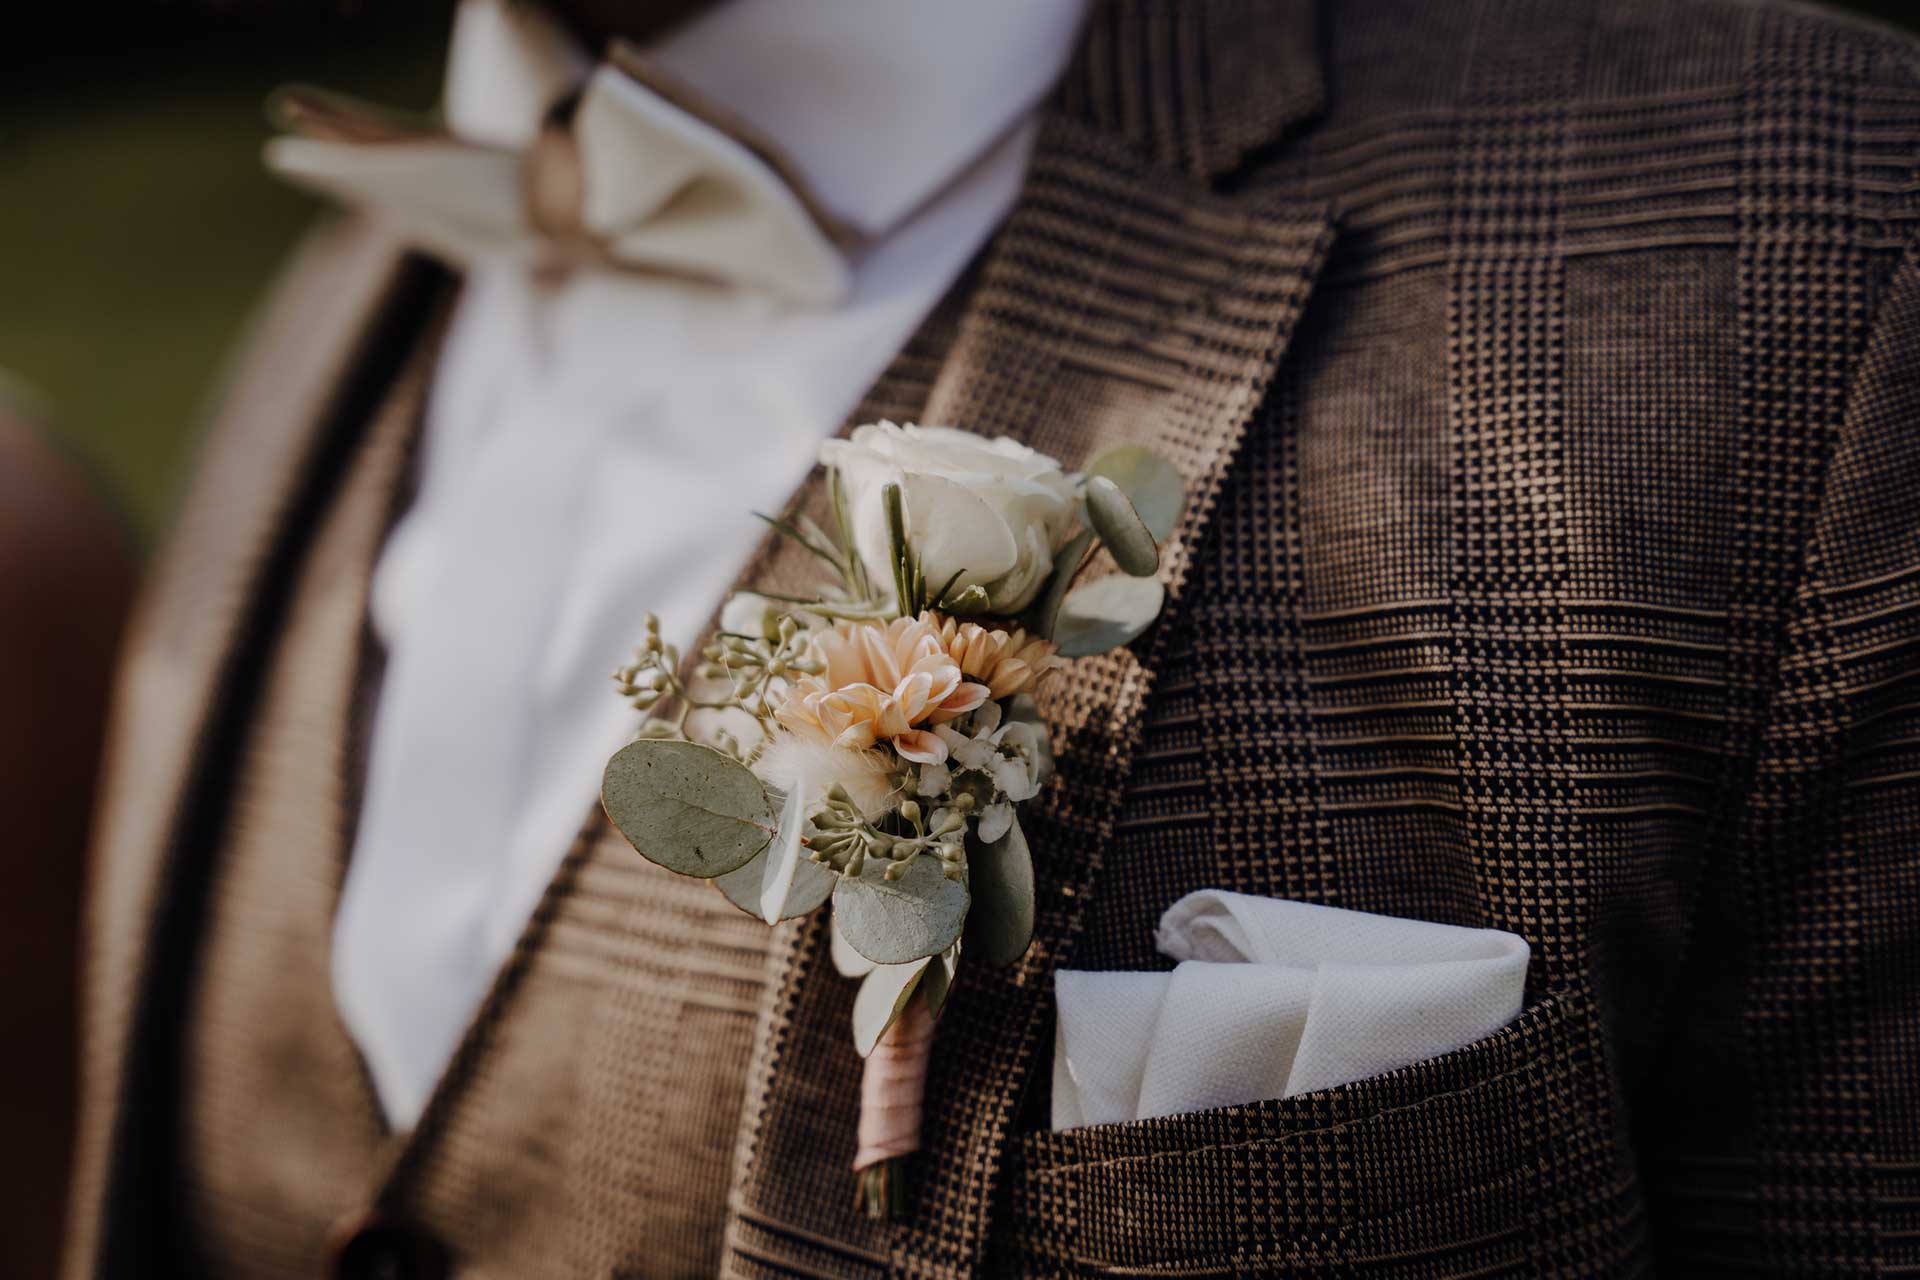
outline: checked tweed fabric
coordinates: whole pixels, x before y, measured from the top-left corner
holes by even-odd
[[[1013,434],[1074,464],[1119,441],[1149,443],[1184,469],[1192,497],[1167,553],[1168,613],[1131,652],[1074,664],[1044,691],[1063,765],[1030,824],[1040,892],[1035,948],[1009,972],[968,974],[942,1017],[912,1222],[869,1223],[848,1189],[859,1066],[845,1045],[853,987],[832,973],[819,920],[764,931],[641,861],[592,817],[418,1129],[381,1134],[357,1080],[275,1086],[353,1059],[300,946],[322,946],[351,799],[302,800],[287,779],[352,775],[344,563],[376,541],[368,485],[394,485],[397,422],[449,285],[357,229],[294,277],[235,388],[142,616],[124,680],[96,898],[78,1237],[69,1277],[314,1275],[337,1217],[374,1210],[440,1239],[464,1276],[637,1277],[1920,1275],[1920,45],[1798,4],[1707,0],[1103,0],[1043,127],[1025,192],[993,246],[869,398],[865,412]],[[1160,911],[1204,886],[1521,933],[1534,947],[1525,1012],[1488,1040],[1375,1079],[1286,1100],[1053,1134],[1047,1125],[1055,968],[1151,968]],[[742,580],[776,588],[802,567],[773,545]]]

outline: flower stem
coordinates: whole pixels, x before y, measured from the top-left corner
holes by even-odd
[[[910,1188],[908,1165],[910,1157],[891,1157],[858,1172],[856,1202],[862,1206],[870,1219],[896,1222],[905,1220]]]
[[[859,1124],[859,1151],[855,1158],[858,1202],[864,1205],[870,1217],[901,1220],[907,1212],[907,1160],[919,1147],[925,1083],[934,1035],[934,1018],[922,993],[918,989],[866,1059],[862,1082]]]

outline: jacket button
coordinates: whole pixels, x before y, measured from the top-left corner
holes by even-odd
[[[377,1212],[345,1220],[333,1232],[331,1274],[339,1280],[445,1280],[451,1271],[448,1250],[437,1238],[416,1225]]]

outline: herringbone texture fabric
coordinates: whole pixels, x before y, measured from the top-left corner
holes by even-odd
[[[1137,1276],[1920,1275],[1920,178],[1920,55],[1910,43],[1797,6],[1666,0],[1111,0],[1101,6],[1040,138],[1027,188],[964,298],[904,352],[865,410],[1011,434],[1077,463],[1117,441],[1153,444],[1183,468],[1193,496],[1167,557],[1168,614],[1131,652],[1077,663],[1046,692],[1063,766],[1028,822],[1040,880],[1036,947],[1008,973],[967,972],[942,1019],[912,1222],[878,1226],[855,1213],[847,1176],[857,1072],[845,1031],[853,989],[826,964],[819,920],[765,933],[588,825],[420,1127],[355,1194],[435,1232],[470,1275]],[[1490,1039],[1379,1078],[1292,1099],[1055,1134],[1046,1125],[1055,967],[1156,968],[1152,925],[1174,898],[1205,885],[1522,933],[1535,949],[1523,1017]],[[136,1191],[215,1164],[137,1123],[147,1065],[167,1061],[166,1018],[150,1014],[95,1058],[134,1105],[88,1126],[107,1249],[82,1248],[73,1275],[156,1275],[181,1254]],[[95,979],[106,1009],[161,1008],[184,975],[163,931],[138,989],[123,956]],[[316,1218],[332,1186],[213,1208],[202,1243],[276,1204]],[[226,910],[208,947],[238,953],[261,917]],[[798,563],[777,549],[750,566],[753,582],[788,582]],[[276,1140],[227,1127],[223,1159],[264,1171],[246,1144]],[[175,847],[169,901],[206,892]],[[259,726],[272,706],[225,697],[235,724]],[[244,751],[207,762],[208,787],[243,768]],[[192,831],[224,830],[231,816],[204,802]],[[221,555],[203,516],[187,553]],[[204,1024],[195,1053],[214,1062],[220,1026]],[[292,1274],[263,1253],[234,1274]],[[137,870],[125,820],[116,877]]]

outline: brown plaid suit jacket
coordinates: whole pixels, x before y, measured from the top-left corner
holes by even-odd
[[[93,912],[87,1090],[72,1276],[313,1273],[331,1205],[364,1205],[441,1242],[465,1275],[1159,1275],[1920,1274],[1920,48],[1889,33],[1796,5],[1702,0],[1106,0],[1053,106],[1022,199],[966,289],[901,356],[866,410],[1015,435],[1075,463],[1117,440],[1155,444],[1184,468],[1194,495],[1167,558],[1171,608],[1131,652],[1077,663],[1048,697],[1064,764],[1031,827],[1042,892],[1036,945],[1010,973],[968,975],[943,1018],[913,1221],[894,1227],[859,1218],[846,1192],[856,1068],[844,1046],[850,990],[824,963],[819,922],[697,946],[710,917],[590,820],[418,1131],[386,1136],[300,1080],[339,1065],[257,1046],[341,1045],[322,999],[221,1003],[287,939],[322,939],[328,866],[282,865],[308,830],[344,831],[351,801],[246,785],[340,755],[347,737],[290,729],[323,572],[348,538],[372,433],[421,354],[449,282],[354,225],[331,234],[293,274],[229,394],[181,525],[153,577],[123,682]],[[1481,1044],[1368,1081],[1282,1101],[1054,1134],[1045,1125],[1054,967],[1156,967],[1151,923],[1177,895],[1208,885],[1521,933],[1535,949],[1523,1017]],[[208,1081],[224,1082],[259,1122],[206,1126]],[[366,1128],[360,1183],[320,1158],[319,1145]]]

